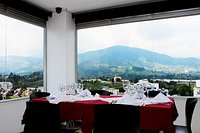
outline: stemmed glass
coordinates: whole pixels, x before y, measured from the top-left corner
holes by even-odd
[[[128,83],[123,83],[123,89],[125,90],[125,94],[128,94]]]
[[[147,91],[147,86],[144,84],[137,84],[136,86],[136,90],[139,95],[140,99],[141,99],[145,98],[143,97],[145,92]]]
[[[60,83],[58,89],[60,94],[61,93],[67,95],[72,95],[79,94],[83,89],[83,84],[79,83],[67,83],[69,84]]]
[[[76,84],[76,90],[75,88],[76,94],[78,94],[82,91],[84,87],[83,88],[83,84],[79,83]]]
[[[134,94],[134,90],[135,90],[134,86],[129,83],[125,83],[127,84],[123,84],[123,89],[125,90],[125,94],[130,95],[130,96]]]
[[[60,83],[59,88],[58,86],[58,90],[60,93],[64,93],[66,91],[65,88],[65,84],[64,83]]]
[[[76,84],[77,83],[71,83],[67,84],[67,94],[70,95],[74,95],[75,94]]]
[[[60,83],[59,87],[58,88],[59,92],[65,94],[66,95],[70,95],[74,94],[75,90],[74,92],[75,88],[74,84],[71,83],[69,84]]]

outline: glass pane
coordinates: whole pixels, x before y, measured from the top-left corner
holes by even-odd
[[[2,52],[0,52],[0,57],[2,61],[0,62],[1,72],[0,70],[1,76],[0,82],[1,90],[1,99],[5,99],[16,98],[27,96],[33,91],[38,90],[43,90],[43,38],[44,28],[39,27],[31,24],[1,15],[0,18],[2,21],[1,29],[6,29],[0,31],[0,40],[6,40],[0,44],[0,48]]]
[[[0,70],[1,78],[5,73],[5,59],[4,57],[5,53],[5,49],[6,35],[6,17],[0,14],[0,63],[1,61],[0,66]]]
[[[78,78],[80,82],[84,82],[86,87],[93,89],[106,88],[123,90],[123,85],[125,82],[136,83],[143,81],[155,86],[150,88],[153,88],[157,90],[164,91],[170,95],[180,95],[188,96],[199,95],[200,91],[200,87],[199,83],[200,77],[200,51],[199,53],[200,45],[200,15],[190,16],[146,21],[122,24],[91,28],[78,30]]]

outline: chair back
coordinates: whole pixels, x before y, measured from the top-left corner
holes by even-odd
[[[30,99],[31,100],[35,98],[39,98],[49,96],[51,94],[48,92],[35,92],[31,93],[29,97]]]
[[[186,115],[185,113],[186,117],[186,124],[188,131],[188,133],[192,133],[191,128],[191,123],[194,110],[195,107],[198,100],[198,98],[187,98],[186,102],[185,111]]]
[[[94,110],[94,133],[139,133],[140,131],[140,113],[139,106],[126,105],[114,104],[98,104],[100,105],[95,105]]]
[[[25,127],[24,125],[24,131],[32,131],[37,130],[35,131],[42,130],[55,130],[60,129],[60,119],[59,108],[58,104],[51,104],[47,102],[39,102],[27,101],[26,104],[26,108],[23,120],[24,120]]]
[[[100,95],[111,95],[112,93],[108,91],[104,90],[90,90],[91,94],[94,95],[97,93]]]
[[[148,94],[147,93],[148,97],[154,97],[160,93],[160,91],[156,91],[152,90],[154,91],[149,91],[147,92]]]

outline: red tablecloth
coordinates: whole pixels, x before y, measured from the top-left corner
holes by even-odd
[[[154,105],[142,106],[140,108],[140,118],[141,124],[140,122],[141,129],[147,130],[160,131],[167,131],[169,133],[174,133],[175,131],[173,122],[175,121],[178,116],[178,113],[176,108],[175,103],[170,103],[168,104],[158,104]]]
[[[177,110],[175,104],[173,103],[169,103],[167,104],[159,104],[143,106],[140,107],[140,128],[144,130],[161,131],[159,130],[166,131],[169,133],[173,133],[175,132],[173,123],[178,116]],[[94,120],[94,105],[97,104],[108,104],[110,103],[104,101],[98,100],[90,100],[86,101],[68,102],[60,102],[59,104],[60,108],[61,118],[62,121],[71,120],[82,120],[82,129],[83,133],[92,133],[92,131]],[[44,99],[38,99],[35,101],[44,101]],[[107,97],[109,96],[104,96]]]

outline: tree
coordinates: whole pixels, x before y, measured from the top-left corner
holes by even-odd
[[[185,84],[181,84],[181,85],[177,87],[178,93],[182,96],[193,96],[193,90],[190,86]]]

